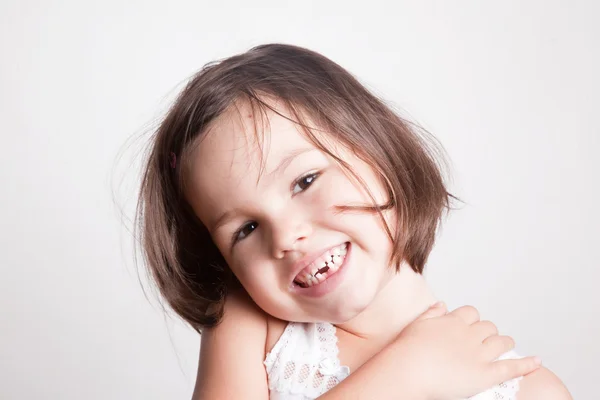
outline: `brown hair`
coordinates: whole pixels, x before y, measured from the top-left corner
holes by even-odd
[[[275,111],[264,99],[273,97],[287,106],[314,144],[334,158],[348,171],[350,167],[330,152],[302,121],[304,116],[368,163],[379,176],[389,195],[388,204],[360,209],[374,211],[395,208],[397,217],[394,233],[385,225],[395,245],[391,260],[397,268],[403,259],[417,272],[422,272],[433,245],[437,228],[444,211],[448,209],[451,196],[446,189],[438,162],[442,160],[436,147],[410,123],[402,119],[340,66],[316,52],[290,45],[269,44],[256,47],[244,53],[207,65],[190,80],[156,131],[143,175],[137,211],[137,220],[145,260],[160,292],[174,310],[197,330],[215,325],[220,320],[227,289],[236,281],[206,229],[191,209],[183,193],[186,157],[191,147],[206,131],[210,123],[239,101],[247,101],[254,106]],[[173,165],[173,155],[178,162]]]

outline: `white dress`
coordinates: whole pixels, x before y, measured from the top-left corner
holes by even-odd
[[[315,399],[335,386],[350,374],[349,367],[341,366],[338,356],[336,329],[331,323],[297,323],[289,322],[282,335],[264,361],[267,373],[271,400],[304,400]],[[515,400],[521,377],[496,386],[469,399],[471,400]],[[501,356],[502,359],[509,358],[519,358],[513,351]]]

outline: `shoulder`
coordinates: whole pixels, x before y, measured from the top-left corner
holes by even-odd
[[[223,318],[217,326],[202,331],[198,372],[193,400],[220,398],[224,399],[244,398],[249,399],[264,399],[268,398],[267,376],[263,365],[267,332],[267,316],[251,299],[245,292],[241,291],[229,294],[225,304]]]
[[[268,316],[263,310],[259,308],[245,291],[241,289],[232,292],[228,294],[224,307],[224,314],[221,322],[217,327],[223,325],[227,326],[231,325],[248,324],[252,327],[266,330]]]
[[[265,345],[265,349],[266,353],[271,352],[281,337],[285,330],[288,325],[288,322],[273,317],[269,315],[267,317],[267,336]]]
[[[543,367],[527,375],[521,380],[520,387],[518,394],[518,400],[536,400],[540,399],[549,400],[572,400],[572,397],[565,386],[558,377],[549,370]]]

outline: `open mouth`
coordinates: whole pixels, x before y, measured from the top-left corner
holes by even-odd
[[[299,287],[306,288],[314,286],[323,283],[331,276],[337,272],[346,258],[348,244],[347,242],[343,244],[327,251],[300,272],[294,279],[294,283]]]

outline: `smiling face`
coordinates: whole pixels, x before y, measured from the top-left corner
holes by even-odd
[[[374,204],[367,192],[339,166],[337,162],[307,139],[298,125],[270,111],[266,114],[268,118],[267,130],[256,135],[253,114],[249,107],[241,106],[238,112],[230,111],[219,117],[192,152],[186,195],[197,216],[207,228],[228,265],[257,305],[274,317],[289,321],[309,322],[322,321],[340,323],[350,320],[366,308],[394,273],[394,269],[389,267],[392,243],[378,214],[356,210],[340,212],[339,206],[357,206]],[[335,144],[329,150],[348,164],[363,181],[378,203],[385,203],[384,189],[371,168],[352,153]]]

